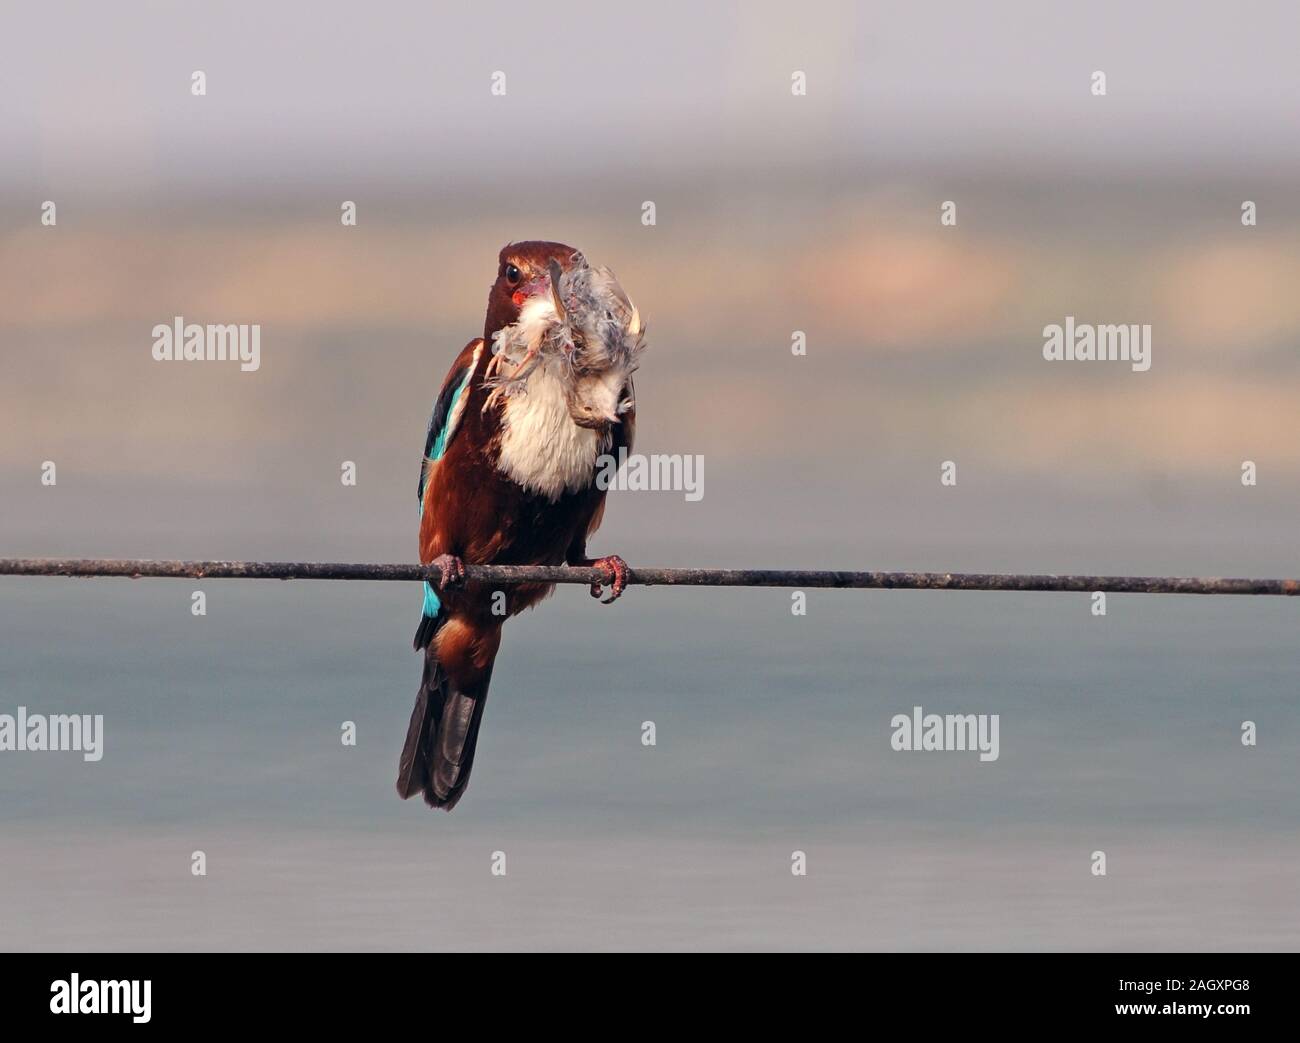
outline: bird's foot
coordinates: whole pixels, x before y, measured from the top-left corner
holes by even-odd
[[[438,568],[440,573],[439,589],[444,590],[463,586],[466,580],[466,572],[464,562],[459,557],[449,554],[442,554],[433,559],[430,564]]]
[[[603,584],[609,584],[610,596],[602,600],[602,604],[611,604],[621,596],[627,584],[630,573],[630,569],[624,560],[615,554],[587,561],[587,566],[603,570],[608,574]],[[591,584],[590,592],[592,597],[600,598],[603,591],[602,581]]]

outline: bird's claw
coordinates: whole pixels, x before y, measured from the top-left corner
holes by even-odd
[[[459,557],[449,554],[442,554],[435,558],[430,564],[437,567],[440,573],[439,588],[443,590],[463,586],[466,580],[466,572],[464,562]]]
[[[590,590],[591,596],[600,599],[604,583],[610,586],[610,596],[602,600],[602,604],[611,604],[620,597],[626,587],[630,571],[625,561],[617,555],[609,555],[590,562],[590,567],[605,570],[609,577],[602,582],[592,583]]]

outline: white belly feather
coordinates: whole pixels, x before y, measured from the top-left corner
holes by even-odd
[[[598,455],[608,449],[609,435],[576,425],[570,416],[564,387],[559,378],[542,366],[529,377],[526,392],[506,396],[502,426],[498,468],[526,489],[554,501],[564,493],[588,488],[593,482]]]

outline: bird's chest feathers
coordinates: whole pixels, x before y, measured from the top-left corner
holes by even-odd
[[[556,501],[564,492],[577,492],[592,485],[598,456],[609,449],[610,435],[576,425],[571,418],[564,385],[559,378],[543,368],[530,375],[526,392],[506,397],[502,421],[497,468],[527,490]]]

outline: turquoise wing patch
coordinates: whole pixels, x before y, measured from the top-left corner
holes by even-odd
[[[419,510],[422,516],[424,493],[429,462],[441,459],[455,430],[459,416],[457,407],[472,375],[473,367],[472,363],[464,371],[459,380],[449,380],[448,386],[435,404],[427,433],[424,458],[422,459],[418,489]],[[436,619],[442,603],[432,585],[426,581],[424,587],[423,616]]]

